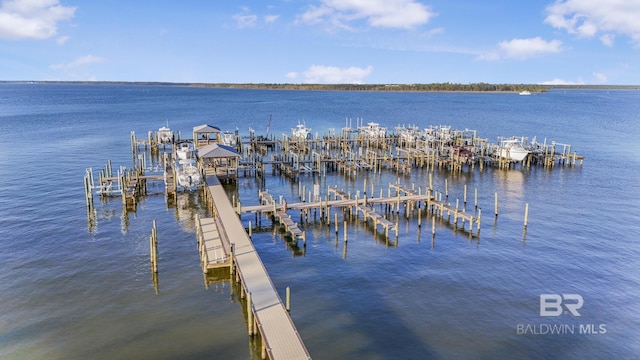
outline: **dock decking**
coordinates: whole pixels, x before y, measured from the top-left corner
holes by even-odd
[[[204,273],[210,269],[214,269],[222,267],[230,267],[230,255],[229,242],[227,238],[222,239],[226,234],[222,233],[218,230],[220,226],[217,222],[218,219],[212,217],[208,218],[202,218],[196,217],[196,235],[198,242],[198,246],[201,258],[201,263]]]
[[[307,359],[311,358],[297,330],[279,296],[263,264],[251,241],[218,179],[214,176],[208,176],[206,192],[215,218],[219,219],[219,223],[205,218],[200,220],[199,234],[208,239],[203,241],[207,260],[207,266],[217,266],[222,263],[211,265],[217,249],[222,253],[224,249],[224,241],[220,244],[216,241],[216,237],[221,240],[228,239],[231,243],[229,258],[231,270],[236,272],[236,279],[240,281],[249,305],[248,318],[249,335],[254,335],[258,330],[262,337],[263,351],[263,359],[267,354],[270,359]],[[216,232],[210,229],[215,223],[218,227]]]

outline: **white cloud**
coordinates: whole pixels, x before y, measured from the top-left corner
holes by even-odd
[[[64,64],[54,64],[49,67],[52,69],[58,70],[61,69],[71,69],[76,68],[95,63],[100,63],[105,62],[105,58],[98,57],[90,54],[78,58],[68,63]]]
[[[551,53],[560,52],[562,43],[558,40],[546,41],[539,37],[524,39],[513,39],[509,41],[503,41],[499,43],[499,47],[505,56],[511,58],[517,58],[522,59],[527,58],[544,53]]]
[[[266,15],[264,18],[266,23],[272,23],[276,21],[280,16],[278,15]]]
[[[602,43],[611,47],[614,39],[613,34],[621,34],[631,37],[636,44],[640,45],[640,2],[625,0],[558,0],[546,8],[547,15],[545,22],[556,28],[564,29],[569,33],[579,37],[590,38],[599,34]]]
[[[57,22],[72,19],[76,9],[75,7],[66,7],[59,4],[59,0],[11,0],[3,2],[0,8],[0,38],[13,40],[24,39],[45,39],[53,37],[57,34]]]
[[[242,7],[242,11],[232,16],[232,18],[235,22],[236,27],[240,29],[256,27],[259,23],[259,16],[254,13],[247,7]],[[272,14],[267,15],[263,15],[264,23],[268,24],[273,23],[279,19],[280,15]]]
[[[586,83],[580,78],[579,77],[578,81],[569,81],[558,78],[549,81],[545,81],[540,83],[542,85],[583,85]]]
[[[608,80],[607,76],[605,74],[601,73],[594,72],[593,75],[597,80],[597,81],[602,83],[606,83]]]
[[[59,45],[63,45],[64,44],[68,41],[70,37],[68,36],[61,36],[57,38],[56,41]]]
[[[601,35],[600,38],[601,41],[605,46],[612,47],[614,42],[615,36],[614,34],[603,34],[605,35]]]
[[[290,79],[296,79],[298,77],[298,73],[296,72],[290,72],[285,75],[285,77],[286,77]]]
[[[323,83],[332,84],[361,84],[366,77],[371,74],[373,70],[372,65],[365,68],[356,67],[342,68],[332,66],[312,65],[304,73],[304,83],[314,83],[319,84]]]
[[[444,28],[440,27],[436,28],[435,28],[421,34],[421,37],[428,38],[430,38],[436,35],[437,35],[441,34],[445,32]]]
[[[498,44],[498,49],[482,54],[478,59],[485,60],[497,60],[503,58],[525,59],[542,54],[560,52],[562,49],[562,41],[556,40],[546,41],[539,37],[523,39],[514,39],[507,41],[503,41]]]
[[[244,28],[253,27],[256,25],[257,19],[257,15],[253,14],[236,14],[232,17],[235,21],[238,28]]]
[[[310,5],[306,12],[298,16],[298,22],[309,24],[325,23],[335,28],[351,29],[350,23],[359,20],[366,20],[369,26],[374,27],[411,29],[425,24],[433,17],[437,15],[430,7],[414,0],[321,0],[321,5],[317,6]]]

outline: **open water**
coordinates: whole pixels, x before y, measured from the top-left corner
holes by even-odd
[[[270,133],[280,137],[301,121],[320,134],[344,127],[347,118],[376,122],[390,129],[398,124],[443,125],[477,130],[479,136],[495,142],[498,136],[525,136],[568,144],[586,158],[583,166],[464,172],[435,171],[434,187],[442,191],[448,178],[451,202],[461,197],[465,183],[469,190],[468,212],[473,210],[473,189],[478,189],[483,218],[478,240],[439,221],[433,242],[428,225],[419,230],[416,219],[399,218],[398,241],[391,237],[392,247],[363,222],[349,222],[347,246],[330,226],[308,223],[305,256],[293,252],[265,218],[253,241],[282,298],[288,285],[292,292],[292,317],[313,359],[609,358],[637,358],[640,353],[640,140],[640,91],[556,91],[524,97],[513,94],[265,91],[155,86],[0,84],[0,359],[247,359],[259,357],[248,337],[241,308],[229,283],[205,285],[198,262],[193,220],[196,213],[205,214],[196,193],[179,194],[177,207],[167,208],[162,185],[152,185],[135,213],[124,213],[118,198],[102,202],[96,197],[95,221],[89,225],[82,180],[86,168],[102,169],[110,159],[115,169],[121,165],[131,167],[130,130],[141,136],[166,124],[190,138],[193,126],[205,123],[247,135],[250,126],[263,135],[271,116]],[[310,176],[300,178],[307,188],[319,181],[323,190],[332,185],[354,192],[362,190],[365,175],[377,194],[398,178],[392,173],[361,175],[354,181],[333,173],[321,181]],[[566,296],[558,316],[540,316],[540,294],[575,294],[584,299],[576,317],[569,309],[576,301]],[[158,293],[153,287],[147,243],[153,220],[157,220],[160,252]],[[271,193],[296,203],[298,185],[278,176],[269,176],[265,184]],[[229,191],[238,193],[243,204],[257,204],[258,184],[251,178],[242,178]],[[409,177],[400,176],[401,183],[425,187],[429,173],[414,169]],[[499,217],[493,218],[493,193],[499,193]],[[530,205],[527,233],[523,233],[524,204]],[[252,215],[244,215],[243,223],[256,220]]]

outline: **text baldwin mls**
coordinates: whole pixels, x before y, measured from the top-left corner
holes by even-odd
[[[575,334],[586,335],[607,334],[607,329],[606,324],[602,323],[598,324],[590,323],[575,324],[541,323],[535,324],[516,324],[516,333],[519,335],[554,335]],[[574,317],[580,317],[579,309],[583,306],[584,302],[583,297],[577,294],[540,294],[540,317],[558,317],[564,314],[569,314]]]

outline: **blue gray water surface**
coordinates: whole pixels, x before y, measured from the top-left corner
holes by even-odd
[[[247,334],[241,308],[229,282],[206,286],[198,262],[194,231],[194,214],[206,214],[197,193],[178,194],[177,206],[168,209],[161,184],[152,185],[135,213],[124,213],[118,198],[96,203],[95,224],[89,227],[82,180],[86,167],[103,168],[109,159],[115,167],[132,165],[129,137],[132,130],[141,136],[166,124],[190,138],[193,126],[206,123],[247,136],[250,127],[264,135],[271,117],[269,132],[280,137],[301,121],[321,135],[360,118],[392,128],[398,125],[449,125],[458,129],[474,129],[494,143],[498,136],[522,136],[568,144],[586,159],[582,167],[501,171],[494,169],[457,174],[435,170],[434,187],[443,191],[446,178],[450,186],[450,202],[463,197],[463,185],[468,185],[470,199],[477,188],[483,215],[480,237],[469,239],[467,234],[438,221],[434,241],[429,228],[399,215],[399,237],[390,245],[368,225],[349,221],[347,243],[329,227],[318,222],[306,224],[307,244],[304,256],[296,256],[266,218],[252,239],[282,298],[286,287],[292,290],[292,318],[314,359],[633,358],[640,354],[640,215],[639,159],[640,155],[640,92],[569,90],[522,96],[516,94],[270,91],[193,88],[164,86],[1,84],[0,95],[0,359],[160,359],[259,358]],[[398,176],[393,173],[360,175],[355,181],[334,173],[321,180],[308,176],[300,180],[309,189],[314,182],[361,192],[365,176],[376,195]],[[577,317],[566,311],[558,316],[540,316],[540,294],[578,294],[585,300]],[[156,294],[150,273],[148,241],[153,219],[158,222],[159,252],[159,288]],[[296,203],[298,186],[279,176],[269,176],[265,182],[271,193]],[[257,204],[258,183],[252,178],[239,178],[236,189],[243,204]],[[428,172],[416,169],[408,176],[399,176],[402,184],[428,185]],[[524,204],[530,204],[528,231],[523,235]],[[493,218],[494,192],[499,194],[499,217]],[[243,214],[245,226],[256,217]]]

